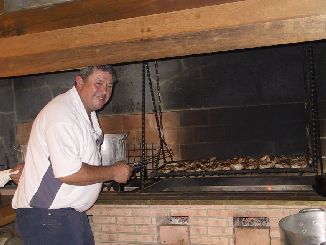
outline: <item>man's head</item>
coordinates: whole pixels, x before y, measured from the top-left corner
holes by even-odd
[[[76,77],[76,83],[75,85],[81,99],[88,114],[92,112],[100,109],[107,103],[111,96],[114,83],[113,79],[114,73],[112,66],[108,65],[100,65],[96,66],[90,66],[80,69],[80,73]]]

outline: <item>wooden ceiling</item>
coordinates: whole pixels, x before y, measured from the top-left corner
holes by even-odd
[[[326,0],[320,0],[178,0],[78,0],[46,7],[9,13],[1,13],[0,18],[0,77],[12,77],[16,76],[74,69],[91,64],[113,64],[207,53],[231,50],[326,39]]]

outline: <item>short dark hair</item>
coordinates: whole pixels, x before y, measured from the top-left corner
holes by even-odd
[[[107,72],[111,74],[113,78],[113,81],[115,81],[115,72],[112,66],[107,64],[105,65],[100,65],[90,66],[84,67],[80,69],[79,74],[82,78],[84,80],[86,80],[89,76],[90,75],[97,69],[102,71]]]

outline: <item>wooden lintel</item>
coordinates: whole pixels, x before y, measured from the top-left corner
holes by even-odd
[[[156,39],[151,39],[122,43],[116,43],[85,48],[56,51],[47,53],[45,58],[44,54],[35,54],[30,56],[0,58],[0,76],[6,77],[55,71],[67,70],[84,66],[88,64],[113,64],[134,61],[138,61],[196,54],[209,53],[220,51],[258,47],[318,40],[326,38],[326,15],[317,18],[302,18],[294,20],[279,21],[272,23],[253,24],[220,30],[216,30],[187,34],[171,37],[164,37]],[[258,40],[257,36],[261,36]]]
[[[54,30],[104,22],[150,15],[200,7],[214,5],[229,3],[243,0],[163,0],[91,0],[73,0],[75,1],[66,2],[49,6],[23,10],[14,12],[10,12],[0,15],[0,38],[27,34]],[[1,11],[1,3],[4,0],[0,0],[0,13]]]
[[[222,51],[301,42],[326,39],[326,0],[271,0],[267,1],[259,0],[247,0],[223,4],[202,7],[106,22],[44,32],[4,38],[0,38],[0,77],[8,77],[66,70],[78,68],[90,64],[99,64],[108,63],[113,64],[163,58],[215,52]]]

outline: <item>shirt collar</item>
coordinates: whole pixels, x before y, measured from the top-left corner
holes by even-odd
[[[70,89],[70,93],[73,99],[73,102],[77,111],[78,111],[82,114],[85,119],[89,124],[91,127],[90,120],[87,113],[83,103],[77,90],[75,86],[74,86]],[[102,131],[98,123],[96,112],[92,111],[94,112],[91,112],[91,118],[93,123],[93,127],[96,132],[100,135],[102,134]]]

